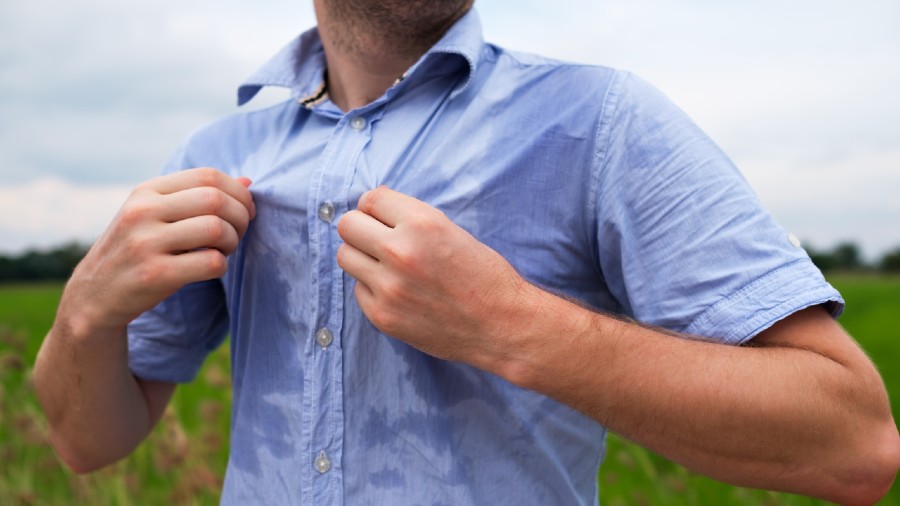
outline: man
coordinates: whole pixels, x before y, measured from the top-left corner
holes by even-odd
[[[865,355],[834,321],[844,303],[790,237],[766,214],[726,157],[665,97],[629,74],[514,53],[483,43],[471,0],[315,0],[319,25],[276,56],[238,91],[241,104],[266,85],[287,86],[294,99],[274,107],[225,119],[195,134],[174,156],[165,175],[139,186],[68,282],[55,323],[39,355],[34,378],[58,454],[77,472],[94,470],[128,454],[156,424],[177,383],[191,381],[205,356],[231,331],[234,389],[231,453],[222,499],[224,504],[594,504],[597,500],[596,476],[607,428],[698,471],[735,484],[796,492],[848,504],[873,504],[888,490],[900,464],[900,444],[882,381]]]

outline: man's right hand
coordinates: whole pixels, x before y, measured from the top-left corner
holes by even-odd
[[[64,291],[53,327],[43,343],[34,367],[35,390],[49,421],[49,439],[62,459],[76,472],[89,472],[122,458],[144,439],[161,416],[176,386],[171,383],[149,381],[133,377],[128,365],[127,324],[187,283],[217,278],[226,271],[226,256],[235,250],[256,212],[246,178],[235,179],[213,169],[197,168],[157,178],[136,187],[110,225],[75,270]]]
[[[227,268],[226,256],[235,250],[256,211],[248,188],[250,181],[245,178],[233,178],[212,168],[196,168],[153,179],[135,188],[106,231],[96,242],[74,272],[65,290],[58,317],[74,327],[69,329],[76,335],[104,330],[122,329],[142,312],[150,309],[185,284],[220,277]]]

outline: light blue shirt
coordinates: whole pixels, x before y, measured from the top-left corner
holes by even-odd
[[[141,378],[177,382],[191,382],[207,354],[230,332],[234,383],[230,457],[222,497],[223,504],[381,504],[388,505],[597,504],[597,472],[604,450],[605,428],[570,407],[466,365],[434,359],[380,332],[363,316],[353,295],[354,282],[336,265],[337,223],[365,191],[383,184],[425,201],[506,257],[528,281],[603,311],[624,315],[646,323],[739,345],[801,307],[826,303],[836,316],[844,304],[804,253],[763,209],[733,164],[685,115],[654,88],[630,74],[601,67],[571,64],[508,51],[483,42],[477,14],[467,14],[379,100],[344,114],[329,100],[323,84],[324,57],[316,30],[307,31],[264,66],[239,91],[240,104],[250,100],[262,86],[288,86],[293,99],[270,108],[228,117],[195,133],[173,158],[167,172],[204,165],[250,179],[258,213],[222,279],[188,286],[130,325],[130,367]]]

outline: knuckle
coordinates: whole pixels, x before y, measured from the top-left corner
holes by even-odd
[[[199,197],[203,203],[203,208],[206,213],[213,214],[218,214],[224,209],[227,203],[225,195],[221,192],[214,188],[208,186],[199,189],[200,194]]]
[[[239,239],[236,232],[231,229],[227,231],[226,237],[222,245],[219,249],[227,256],[234,252],[237,248],[239,243]]]
[[[153,242],[143,236],[136,234],[131,234],[125,238],[122,242],[125,251],[129,258],[134,259],[138,259],[146,257]]]
[[[150,180],[150,181],[142,183],[132,188],[128,195],[124,205],[132,201],[140,198],[145,194],[151,191],[150,186],[154,180]]]
[[[346,244],[341,244],[338,249],[336,253],[336,259],[338,266],[343,269],[346,267],[346,263],[347,248]]]
[[[245,214],[241,214],[241,215],[237,222],[232,225],[237,233],[238,239],[243,238],[249,228],[249,215]]]
[[[132,189],[131,194],[132,196],[154,191],[154,187],[166,176],[158,176],[151,179],[142,182],[138,184]]]
[[[123,206],[120,212],[120,220],[123,225],[130,227],[134,226],[147,218],[151,213],[151,208],[149,204],[145,199],[137,198],[131,198]]]
[[[224,239],[227,233],[227,230],[224,221],[215,216],[205,216],[203,219],[203,228],[206,239],[213,241],[218,241]]]
[[[349,225],[350,227],[350,222],[354,219],[352,214],[358,211],[348,211],[338,220],[337,227],[337,231],[340,237],[344,238],[348,230]]]
[[[432,208],[420,213],[408,217],[408,224],[420,233],[440,233],[443,228],[445,215],[441,211]]]
[[[420,256],[418,251],[415,247],[411,247],[404,244],[395,244],[386,248],[386,254],[388,259],[388,263],[395,266],[402,272],[416,272],[420,263]]]
[[[202,167],[194,169],[194,174],[198,186],[215,186],[219,180],[220,176],[220,172],[215,169],[208,167]]]
[[[406,217],[405,225],[409,226],[417,233],[421,233],[428,232],[433,226],[431,222],[428,217],[422,214],[416,214]]]
[[[140,285],[146,287],[157,286],[165,282],[167,270],[157,262],[151,261],[147,261],[142,263],[141,263],[137,269],[137,280]]]
[[[211,276],[218,277],[224,275],[227,270],[227,265],[228,267],[226,256],[221,252],[214,250],[208,250],[205,259],[205,265],[206,271],[210,273]]]
[[[359,204],[360,210],[367,213],[376,207],[378,202],[384,197],[385,191],[385,187],[379,186],[365,193],[363,198],[361,198],[360,205]]]
[[[445,212],[438,208],[434,207],[429,207],[430,211],[433,215],[436,218],[442,220],[449,220]]]
[[[381,282],[381,294],[383,299],[387,304],[392,305],[399,303],[404,297],[405,288],[402,282],[397,281],[393,279],[388,279]]]
[[[381,306],[371,308],[369,318],[373,325],[388,334],[394,333],[397,327],[398,319],[395,314],[395,313]]]

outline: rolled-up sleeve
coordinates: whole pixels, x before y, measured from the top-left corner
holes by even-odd
[[[597,137],[597,237],[599,266],[612,292],[626,312],[639,321],[732,344],[743,343],[791,313],[816,304],[826,304],[834,316],[840,315],[844,303],[839,293],[829,285],[798,243],[763,207],[730,159],[681,111],[652,86],[631,75],[623,74],[609,91]]]
[[[143,314],[128,326],[129,366],[136,376],[149,380],[185,383],[193,380],[207,355],[222,343],[228,331],[228,316],[221,282],[217,279],[187,285],[152,309]]]

